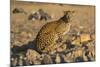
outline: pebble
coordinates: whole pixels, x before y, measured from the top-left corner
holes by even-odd
[[[13,66],[15,67],[17,64],[18,62],[16,57],[14,60],[13,58],[12,65]]]
[[[24,57],[23,60],[23,64],[29,66],[30,64],[28,60],[27,61],[27,57]]]
[[[55,61],[56,63],[60,63],[61,61],[60,55],[58,54],[57,53]]]
[[[34,50],[30,49],[28,49],[26,54],[27,60],[31,63],[29,64],[34,64],[34,61],[38,60],[37,59],[38,56],[39,58],[40,54]]]
[[[18,63],[20,67],[21,66],[23,65],[23,60],[21,59],[20,58]]]
[[[21,54],[19,57],[19,61],[18,62],[19,66],[22,66],[23,64],[23,60],[24,58]]]
[[[46,54],[45,54],[43,59],[42,62],[44,64],[52,64],[53,63],[52,60],[51,56]]]
[[[73,51],[73,53],[75,58],[78,57],[82,56],[83,54],[83,49],[79,49],[75,51]]]
[[[88,60],[87,56],[84,55],[82,56],[84,61],[87,62]]]
[[[62,57],[63,57],[65,62],[69,63],[73,61],[72,59],[72,55],[73,54],[69,53],[65,55],[62,55]]]

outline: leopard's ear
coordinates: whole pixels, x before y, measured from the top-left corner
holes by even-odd
[[[70,17],[73,12],[74,14],[74,11],[64,11],[64,16],[59,19],[62,20],[67,23],[70,21]]]
[[[67,10],[69,11],[64,11],[64,15],[75,13],[75,11],[73,11]]]

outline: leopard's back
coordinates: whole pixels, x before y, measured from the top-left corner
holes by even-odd
[[[56,22],[52,23],[48,23],[42,27],[38,34],[36,38],[36,42],[38,51],[45,52],[46,52],[50,49],[48,48],[49,46],[54,44],[57,37],[55,30],[56,24],[57,26]],[[47,48],[49,49],[46,49]]]

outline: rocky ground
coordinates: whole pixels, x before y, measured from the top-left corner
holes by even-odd
[[[17,65],[17,66],[21,66],[44,64],[53,64],[75,62],[80,62],[95,61],[95,7],[93,6],[87,6],[75,5],[71,5],[53,4],[36,3],[28,2],[14,2],[14,5],[11,1],[11,66],[13,67]],[[41,28],[41,27],[47,23],[58,20],[62,15],[63,17],[63,11],[74,11],[74,13],[72,17],[70,18],[72,19],[70,23],[72,24],[69,34],[65,36],[68,38],[64,44],[63,46],[59,47],[59,49],[58,50],[51,53],[50,54],[44,53],[41,54],[39,53],[34,49],[31,47],[34,47],[35,38],[38,32]],[[42,9],[42,11],[39,11],[39,9]],[[44,18],[41,18],[42,17]]]

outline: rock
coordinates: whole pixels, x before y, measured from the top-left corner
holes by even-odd
[[[48,53],[51,55],[54,55],[57,51],[58,50],[54,50]]]
[[[51,19],[51,15],[50,17],[45,11],[42,10],[44,9],[39,9],[38,11],[40,15],[40,20],[44,20],[43,19],[46,21],[50,19]]]
[[[19,59],[23,59],[24,58],[21,54],[19,57]]]
[[[19,66],[22,66],[23,64],[23,59],[24,57],[23,56],[19,56],[19,61],[18,62]]]
[[[44,64],[52,64],[53,63],[52,59],[50,55],[45,54],[43,59],[42,62]]]
[[[79,34],[77,38],[76,36],[76,40],[74,37],[74,40],[72,42],[73,45],[76,45],[81,46],[81,43],[85,42],[89,42],[87,41],[91,40],[90,34],[82,33],[84,34]]]
[[[63,45],[57,48],[57,52],[61,52],[66,50],[66,46],[67,48],[66,44],[63,44]]]
[[[21,59],[19,59],[19,63],[18,61],[19,66],[23,66],[23,60]]]
[[[75,62],[83,62],[83,60],[84,62],[83,57],[79,56],[80,57],[76,57],[74,61]]]
[[[88,52],[87,56],[91,59],[89,60],[93,60],[91,61],[95,60],[95,44],[94,46],[92,42],[88,43],[87,46],[88,48],[86,52]]]
[[[33,12],[35,13],[30,14],[28,18],[28,20],[33,20],[34,21],[39,19],[39,16],[37,12]]]
[[[11,61],[14,61],[14,58],[11,58]]]
[[[61,56],[65,59],[63,60],[68,63],[73,62],[73,58],[71,53],[67,53],[69,54],[63,55]]]
[[[78,57],[82,56],[83,54],[83,49],[81,47],[80,49],[73,51],[72,53],[76,59],[77,56]]]
[[[41,64],[41,61],[39,60],[37,60],[33,62],[35,63],[33,64],[37,65]]]
[[[61,59],[58,53],[56,56],[55,62],[58,63],[62,62],[61,61]]]
[[[43,9],[39,9],[38,11],[34,12],[33,13],[29,15],[28,20],[34,20],[32,21],[37,20],[43,20],[47,21],[47,20],[51,19],[51,15],[50,17],[46,12],[45,13]]]
[[[86,33],[80,35],[81,42],[86,42],[90,40],[91,40],[90,34],[84,34]]]
[[[81,42],[80,37],[77,37],[76,39],[72,41],[72,44],[76,46],[80,46],[81,44]]]
[[[82,56],[84,61],[87,62],[88,61],[88,57],[84,55]]]
[[[13,11],[14,15],[16,13],[22,13],[26,14],[26,13],[23,8],[17,8],[13,9]]]
[[[18,62],[17,60],[19,59],[16,58],[12,58],[11,60],[12,64],[10,64],[14,67],[16,67],[16,66]]]
[[[28,49],[26,54],[27,60],[28,60],[30,64],[34,64],[34,63],[40,55],[39,53],[34,50],[30,49]]]
[[[27,66],[31,65],[30,64],[28,60],[27,61],[27,57],[24,57],[23,60],[23,64]]]

